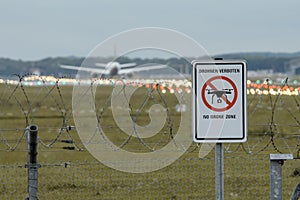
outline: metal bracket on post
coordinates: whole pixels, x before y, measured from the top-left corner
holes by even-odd
[[[26,198],[26,200],[38,200],[37,194],[38,192],[38,169],[40,166],[38,165],[37,158],[38,150],[37,152],[38,140],[38,127],[35,125],[30,125],[30,126],[26,128],[26,132],[28,149],[28,165],[27,163],[28,171],[28,191],[29,197]]]
[[[223,144],[221,143],[216,143],[215,150],[215,157],[216,175],[216,199],[219,200],[224,200],[224,159]]]
[[[293,154],[270,154],[270,199],[273,200],[282,200],[282,165],[283,165],[285,160],[288,160],[293,159]]]

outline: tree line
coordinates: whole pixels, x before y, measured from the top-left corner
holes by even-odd
[[[36,61],[29,61],[17,60],[6,58],[0,58],[0,76],[5,77],[10,76],[14,74],[22,75],[30,73],[39,73],[42,75],[67,76],[75,77],[77,71],[64,69],[58,67],[62,64],[67,65],[80,66],[85,59],[82,57],[73,57],[51,57],[43,59]],[[286,67],[291,60],[298,58],[300,58],[300,52],[298,53],[239,53],[218,55],[214,57],[221,57],[225,59],[243,59],[247,61],[248,70],[252,70],[271,69],[275,72],[284,72]],[[150,63],[162,64],[166,64],[169,66],[182,73],[191,73],[190,63],[182,58],[170,58],[166,59],[158,58],[136,58],[120,57],[115,60],[121,63],[129,63],[133,62],[139,65]],[[104,63],[114,60],[113,58],[92,58],[91,63],[101,62]],[[92,65],[87,67],[93,67]]]

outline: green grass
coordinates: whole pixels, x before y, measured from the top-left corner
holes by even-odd
[[[158,171],[140,174],[135,174],[120,172],[109,168],[98,162],[86,150],[67,150],[62,147],[71,147],[75,145],[58,142],[62,140],[70,139],[65,130],[50,149],[39,143],[39,150],[38,159],[42,166],[39,170],[39,199],[215,199],[215,189],[214,152],[211,152],[205,159],[198,159],[199,148],[195,150],[195,144],[179,159],[171,165]],[[238,144],[226,144],[225,163],[225,199],[269,199],[269,154],[280,151],[284,153],[297,153],[298,138],[294,135],[299,133],[299,123],[300,115],[297,105],[299,97],[283,96],[277,100],[273,116],[272,111],[276,97],[263,96],[249,95],[248,100],[248,127],[249,135],[248,142],[242,145]],[[24,87],[27,99],[21,88],[17,88],[13,96],[11,96],[14,86],[8,88],[1,84],[0,89],[0,127],[1,131],[0,146],[0,199],[24,199],[27,195],[27,169],[23,167],[27,161],[27,156],[25,139],[24,138],[14,151],[9,151],[4,139],[13,147],[23,135],[26,124],[24,112],[31,110],[28,101],[35,110],[28,115],[28,123],[36,123],[39,127],[39,138],[48,145],[57,136],[61,127],[65,125],[74,125],[71,109],[72,87],[42,87]],[[142,126],[150,122],[148,115],[145,111],[149,109],[153,104],[166,102],[170,110],[170,116],[174,134],[178,129],[180,115],[175,112],[175,106],[178,102],[174,95],[154,92],[139,117],[137,123]],[[128,136],[118,128],[112,117],[111,110],[106,108],[102,115],[101,126],[111,141],[119,146]],[[288,199],[299,178],[291,176],[295,168],[299,167],[297,160],[286,162],[283,166],[283,199]],[[160,133],[144,141],[148,144],[160,148],[170,141],[170,129],[166,124]],[[103,107],[107,108],[107,101],[113,88],[107,87],[97,88],[95,102],[99,116]],[[135,92],[130,102],[132,110],[132,117],[136,116],[137,111],[147,96],[147,91],[144,87]],[[124,149],[136,152],[145,152],[150,151],[136,139],[131,139]],[[84,148],[75,130],[69,132],[79,148]]]

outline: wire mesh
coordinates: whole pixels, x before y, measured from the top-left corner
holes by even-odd
[[[177,142],[173,140],[178,128],[179,117],[177,104],[180,103],[173,96],[174,91],[180,91],[191,92],[191,83],[170,80],[135,82],[124,82],[111,79],[101,80],[91,80],[84,83],[80,83],[73,79],[26,75],[0,81],[0,152],[1,156],[0,169],[0,199],[21,199],[27,196],[26,144],[25,129],[28,125],[33,123],[39,125],[39,149],[38,162],[42,165],[39,169],[39,199],[195,199],[215,199],[215,162],[213,152],[203,159],[197,158],[200,145],[193,143],[182,157],[171,165],[158,171],[140,174],[133,174],[121,172],[111,169],[95,160],[84,147],[77,133],[72,114],[72,84],[85,84],[89,86],[87,92],[93,92],[93,86],[100,83],[102,89],[94,93],[95,110],[85,112],[95,112],[98,123],[119,148],[140,152],[152,152],[170,142]],[[288,79],[283,80],[282,84],[273,85],[267,80],[261,84],[247,81],[248,104],[248,142],[239,144],[225,144],[225,199],[266,199],[269,195],[269,153],[293,153],[295,158],[299,157],[299,128],[300,124],[299,101],[299,87],[289,85]],[[141,138],[135,126],[130,126],[132,135],[123,134],[112,118],[110,104],[112,88],[118,84],[122,84],[123,88],[118,95],[125,95],[124,91],[131,86],[140,88],[136,91],[135,101],[128,100],[129,110],[135,125],[145,125],[149,122],[148,115],[150,106],[157,103],[161,104],[166,111],[167,115],[165,126],[155,138],[147,139]],[[283,168],[283,198],[288,199],[299,179],[300,171],[297,159],[284,163]],[[186,101],[182,95],[181,103]]]

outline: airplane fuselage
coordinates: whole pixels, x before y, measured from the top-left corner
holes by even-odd
[[[110,73],[107,73],[111,76],[115,76],[118,75],[119,72],[121,68],[120,65],[120,63],[116,62],[109,62],[108,64],[107,62],[106,70]]]

